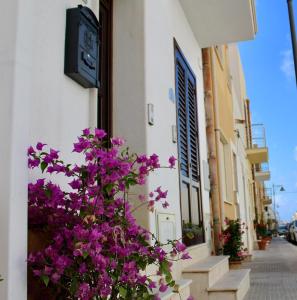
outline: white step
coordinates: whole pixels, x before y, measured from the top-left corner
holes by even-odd
[[[250,285],[250,276],[249,278],[250,269],[242,269],[238,270],[232,270],[225,275],[218,281],[212,286],[208,290],[209,296],[209,300],[243,300],[249,289]]]
[[[192,280],[193,282],[191,285],[191,295],[200,300],[208,300],[208,293],[207,289],[209,288],[223,276],[229,271],[229,256],[210,256],[198,262],[191,265],[183,270],[183,277]]]
[[[171,288],[168,288],[166,292],[162,293],[158,292],[158,289],[154,289],[153,293],[155,294],[158,293],[158,295],[161,299],[162,300],[187,300],[190,296],[190,286],[192,282],[191,280],[187,279],[180,279],[182,280],[177,280],[176,283],[175,287]]]

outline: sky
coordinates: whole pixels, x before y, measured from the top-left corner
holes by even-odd
[[[251,101],[252,123],[264,123],[266,130],[266,137],[269,150],[269,163],[271,174],[271,181],[266,183],[268,187],[274,185],[283,185],[285,192],[279,191],[279,187],[275,188],[276,194],[276,206],[281,220],[286,221],[290,221],[292,216],[297,210],[297,92],[294,69],[288,13],[287,4],[287,0],[257,0],[256,6],[258,27],[258,31],[255,40],[239,43],[243,67],[245,73],[248,97]],[[295,22],[297,26],[297,0],[294,0]]]

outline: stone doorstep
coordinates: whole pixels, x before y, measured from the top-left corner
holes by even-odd
[[[208,288],[208,292],[237,292],[248,278],[249,278],[250,269],[241,269],[237,270],[231,270],[226,274],[212,286]]]
[[[209,256],[209,257],[191,265],[183,270],[182,273],[208,273],[219,266],[219,265],[223,263],[227,260],[228,262],[229,256]]]
[[[180,279],[182,280],[177,280],[175,286],[171,288],[168,288],[164,293],[160,293],[159,291],[159,296],[162,300],[169,300],[173,298],[174,296],[179,295],[182,291],[183,290],[188,287],[189,289],[191,282],[192,284],[192,280],[188,279]],[[157,288],[153,290],[153,294],[154,294],[158,293],[158,288]],[[186,300],[185,298],[184,300]]]

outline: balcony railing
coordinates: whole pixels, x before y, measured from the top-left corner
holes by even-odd
[[[266,143],[266,137],[265,128],[263,124],[254,124],[252,125],[251,126],[251,142],[247,150],[247,156],[251,163],[254,164],[261,164],[265,162],[268,162],[268,149]]]
[[[265,128],[263,124],[253,124],[251,125],[252,137],[252,147],[255,148],[266,148],[266,135]]]
[[[272,197],[272,188],[265,188],[265,195],[271,197]]]
[[[272,203],[272,189],[270,188],[265,188],[264,191],[263,204],[266,205],[271,205]]]
[[[262,182],[270,180],[270,173],[269,164],[267,163],[262,163],[260,164],[256,164],[255,167],[255,179],[260,182]]]

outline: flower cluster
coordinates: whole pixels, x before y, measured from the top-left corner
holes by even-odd
[[[130,154],[128,150],[122,148],[124,141],[120,138],[112,138],[109,147],[106,146],[106,133],[100,129],[85,129],[74,145],[73,152],[83,155],[84,162],[79,165],[66,164],[60,158],[59,151],[52,149],[45,151],[46,144],[40,143],[28,149],[28,165],[31,169],[40,168],[42,172],[51,174],[45,177],[50,178],[57,174],[65,177],[70,188],[63,188],[52,181],[42,178],[28,185],[29,203],[29,227],[31,231],[40,230],[47,235],[47,243],[37,251],[29,253],[28,263],[34,275],[40,278],[47,288],[64,299],[153,299],[158,299],[157,294],[153,296],[153,289],[159,288],[160,293],[175,284],[171,274],[172,261],[190,258],[184,245],[177,240],[167,242],[171,249],[168,254],[161,243],[146,229],[138,225],[132,214],[135,208],[128,201],[129,189],[136,185],[144,185],[149,173],[161,167],[158,156],[154,154],[150,156]],[[168,207],[167,192],[158,187],[148,195],[139,195],[139,206],[145,206],[153,212],[156,201],[160,202],[164,208]],[[157,265],[157,274],[149,274],[145,272],[147,265]],[[168,167],[173,169],[176,159],[170,156]]]
[[[241,223],[240,219],[234,220],[230,220],[226,218],[225,221],[226,225],[226,229],[222,231],[222,234],[220,235],[220,239],[223,244],[223,254],[225,255],[229,255],[231,261],[237,260],[241,260],[243,256],[243,248],[242,235],[244,234],[244,230],[246,227],[245,222]]]

